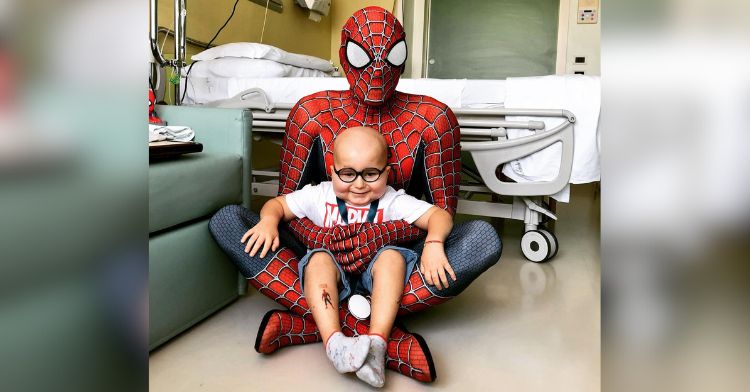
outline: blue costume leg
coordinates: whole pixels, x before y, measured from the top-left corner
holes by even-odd
[[[489,268],[498,262],[502,252],[502,243],[494,228],[485,221],[476,220],[458,224],[454,226],[445,243],[445,249],[446,255],[456,275],[457,280],[453,282],[449,279],[449,287],[440,290],[433,285],[427,284],[418,268],[413,271],[402,297],[400,314],[418,312],[444,302],[460,293],[480,275]],[[424,245],[423,239],[412,248],[421,256]]]
[[[244,276],[249,279],[257,275],[270,263],[274,256],[270,251],[263,259],[257,255],[253,258],[244,251],[245,245],[239,241],[246,232],[261,220],[258,214],[238,205],[228,205],[216,212],[209,222],[209,229],[214,238],[221,248],[230,258]],[[304,255],[306,251],[304,246],[286,229],[286,224],[279,225],[280,249],[285,247],[290,249],[297,255]]]

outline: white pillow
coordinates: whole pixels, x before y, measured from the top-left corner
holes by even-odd
[[[253,59],[233,58],[229,57],[195,62],[190,71],[190,76],[201,77],[258,78],[279,77],[283,77],[285,73],[284,65],[273,61],[261,59]],[[188,69],[183,68],[184,72]]]
[[[276,47],[258,43],[239,42],[221,45],[208,49],[191,57],[195,61],[203,61],[226,57],[233,57],[255,59],[265,59],[299,67],[319,70],[325,72],[332,72],[333,68],[330,62],[316,57],[298,54],[290,53]]]
[[[211,78],[219,77],[222,78],[262,78],[285,77],[324,77],[329,76],[322,71],[288,65],[269,60],[261,59],[254,59],[229,57],[215,59],[195,62],[190,73],[190,77]],[[183,74],[187,74],[187,69],[183,68]]]

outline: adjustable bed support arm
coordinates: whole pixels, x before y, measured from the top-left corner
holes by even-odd
[[[522,110],[500,109],[502,115],[527,116],[562,117],[566,120],[556,127],[550,130],[511,140],[461,142],[462,150],[470,152],[487,187],[494,192],[501,195],[528,196],[553,194],[563,189],[569,180],[572,169],[573,157],[573,125],[575,118],[572,113],[565,110],[544,110],[534,109]],[[562,142],[561,166],[557,177],[551,181],[539,181],[528,183],[514,183],[501,181],[495,173],[497,166],[527,156],[558,142]]]

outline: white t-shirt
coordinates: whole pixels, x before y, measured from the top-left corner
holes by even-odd
[[[332,227],[344,224],[340,215],[335,193],[331,182],[323,182],[317,185],[307,185],[301,189],[286,195],[286,203],[294,215],[299,218],[307,217],[316,225],[320,227]],[[388,185],[386,192],[380,199],[374,223],[379,223],[397,220],[404,220],[411,224],[424,214],[432,205],[407,194],[402,190],[397,191]],[[360,223],[367,222],[367,218],[370,208],[370,204],[360,207],[347,204],[348,223]]]

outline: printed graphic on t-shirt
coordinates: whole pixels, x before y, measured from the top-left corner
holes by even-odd
[[[340,215],[338,205],[336,204],[326,203],[324,222],[323,227],[332,227],[344,224]],[[367,222],[367,218],[369,213],[370,207],[359,207],[347,206],[348,223],[362,223]],[[376,213],[374,223],[383,223],[383,208],[379,208]]]

